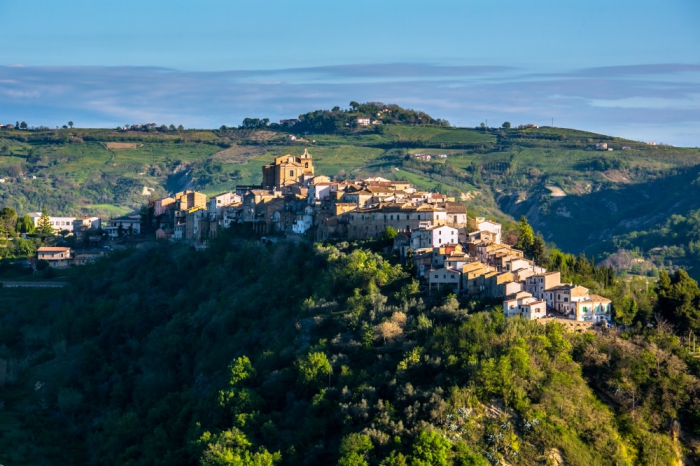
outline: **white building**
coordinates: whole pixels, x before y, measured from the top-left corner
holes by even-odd
[[[546,305],[545,301],[537,299],[527,292],[521,291],[511,296],[503,302],[504,315],[507,317],[512,317],[520,315],[530,320],[546,317]]]
[[[435,269],[431,269],[425,272],[426,281],[430,292],[434,290],[438,291],[446,286],[451,286],[454,292],[458,294],[461,290],[461,281],[462,276],[461,271],[450,268],[439,268]]]
[[[411,232],[411,248],[415,250],[422,248],[433,248],[442,246],[448,244],[459,244],[459,229],[444,225],[439,226],[432,226],[420,228]]]
[[[494,239],[494,243],[499,244],[501,243],[501,231],[502,227],[499,223],[484,219],[485,218],[476,218],[476,224],[478,231],[484,231],[492,233],[495,235]]]
[[[50,216],[49,220],[52,226],[56,232],[60,232],[66,230],[72,233],[73,231],[73,222],[77,219],[73,217],[54,217]],[[35,227],[37,227],[42,214],[39,212],[35,212],[27,214],[32,220]]]
[[[103,230],[111,238],[117,238],[121,236],[132,235],[138,235],[141,231],[141,217],[137,214],[133,214],[109,220]]]
[[[292,229],[293,233],[298,234],[303,234],[307,232],[313,225],[313,219],[314,209],[310,206],[306,206],[303,213],[297,213],[294,224],[292,225]]]
[[[208,212],[211,214],[215,214],[217,218],[222,218],[222,213],[224,208],[232,204],[242,202],[242,198],[241,196],[231,192],[225,192],[220,194],[210,197],[208,207]]]
[[[371,120],[368,118],[357,118],[357,120],[356,121],[358,126],[368,126],[371,124]]]

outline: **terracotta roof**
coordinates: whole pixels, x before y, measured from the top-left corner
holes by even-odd
[[[589,295],[590,300],[595,301],[597,301],[605,303],[610,303],[611,301],[610,299],[597,295]]]
[[[71,249],[68,247],[41,247],[39,248],[38,248],[37,252],[63,252],[68,251]]]

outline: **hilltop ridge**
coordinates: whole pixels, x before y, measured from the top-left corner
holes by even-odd
[[[471,214],[488,215],[506,223],[524,213],[535,228],[549,240],[571,252],[587,251],[602,258],[618,250],[613,245],[615,237],[662,224],[671,214],[685,214],[698,207],[693,200],[700,196],[694,177],[700,160],[699,150],[655,145],[570,129],[549,127],[497,128],[452,128],[427,117],[425,124],[413,125],[358,123],[360,103],[355,113],[343,112],[343,124],[337,132],[309,132],[299,127],[256,123],[252,127],[191,130],[156,126],[140,130],[70,129],[28,131],[11,129],[0,130],[0,179],[0,203],[22,212],[35,211],[43,207],[63,214],[118,216],[137,209],[151,196],[159,196],[185,189],[196,189],[209,194],[260,181],[260,169],[276,157],[308,148],[313,154],[318,173],[341,179],[368,176],[408,180],[419,188],[443,192],[465,202]],[[411,156],[422,153],[434,155],[430,162]],[[334,113],[330,111],[310,112],[316,116]],[[357,120],[347,128],[348,114]],[[600,144],[607,144],[606,150],[595,150]]]

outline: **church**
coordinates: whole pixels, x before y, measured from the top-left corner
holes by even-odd
[[[306,148],[301,156],[295,156],[289,154],[275,158],[274,163],[263,166],[263,177],[262,188],[271,190],[274,189],[280,190],[295,186],[302,187],[314,177],[313,159]]]

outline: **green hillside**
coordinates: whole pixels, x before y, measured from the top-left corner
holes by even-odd
[[[659,226],[672,214],[683,215],[699,207],[700,187],[696,181],[700,150],[651,145],[572,129],[547,127],[522,129],[483,128],[471,129],[442,126],[385,124],[367,128],[344,128],[338,131],[302,132],[275,127],[238,129],[202,130],[128,131],[81,129],[46,131],[23,131],[7,130],[0,132],[0,177],[7,179],[0,187],[0,205],[12,207],[22,213],[47,207],[51,213],[112,215],[138,209],[148,198],[192,187],[209,194],[233,188],[237,184],[251,184],[261,181],[261,167],[281,154],[302,152],[306,147],[314,157],[317,172],[341,179],[371,175],[408,180],[423,189],[444,191],[467,203],[470,212],[506,221],[525,214],[537,231],[567,251],[596,254],[599,261],[618,250],[612,237]],[[408,156],[419,152],[448,155],[423,163]],[[352,118],[342,112],[312,116],[325,125],[334,118]],[[601,142],[607,143],[613,151],[592,150]],[[653,247],[665,247],[662,237]]]
[[[698,363],[667,327],[647,329],[646,324],[625,333],[567,331],[561,324],[505,319],[499,304],[458,301],[453,295],[421,297],[416,283],[394,257],[381,255],[382,243],[324,245],[281,243],[260,247],[229,230],[201,253],[179,244],[161,244],[149,249],[121,250],[96,264],[76,269],[65,289],[27,291],[0,287],[0,463],[31,465],[90,464],[111,465],[355,465],[620,464],[665,465],[698,460],[700,427]],[[651,319],[650,292],[636,294],[642,320]],[[577,280],[595,280],[582,261],[576,262]],[[619,280],[606,284],[624,291],[627,281]]]

